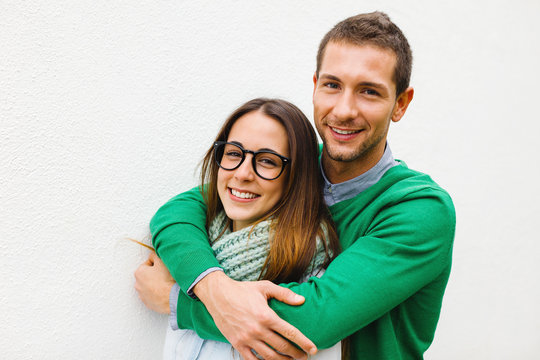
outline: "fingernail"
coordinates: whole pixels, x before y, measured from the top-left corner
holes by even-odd
[[[295,301],[303,301],[304,299],[304,297],[300,295],[295,295]]]

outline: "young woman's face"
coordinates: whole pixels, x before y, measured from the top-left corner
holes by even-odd
[[[233,230],[236,231],[251,225],[269,212],[278,202],[282,196],[286,178],[287,168],[276,180],[266,180],[257,175],[253,169],[252,160],[253,154],[245,153],[246,158],[239,167],[234,170],[226,170],[219,168],[217,181],[218,193],[227,215],[233,222]],[[258,111],[254,111],[241,116],[232,127],[227,142],[234,142],[246,150],[256,151],[271,150],[285,157],[289,157],[289,150],[286,130],[280,122]],[[260,167],[262,167],[268,159],[262,158]],[[235,151],[234,156],[242,155]]]

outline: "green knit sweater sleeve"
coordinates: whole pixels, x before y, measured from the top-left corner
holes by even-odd
[[[346,233],[364,232],[361,226],[348,206],[336,210],[335,219],[340,223],[338,231],[347,249],[333,261],[320,279],[313,278],[308,283],[285,285],[290,289],[305,296],[307,300],[303,306],[295,308],[276,301],[272,301],[272,307],[279,316],[297,327],[320,348],[327,348],[396,309],[398,314],[407,314],[399,318],[399,327],[415,333],[415,338],[427,339],[426,349],[432,341],[450,266],[455,224],[454,210],[447,194],[431,194],[426,193],[409,196],[373,215],[370,227],[362,237],[354,239]],[[316,318],[318,323],[331,323],[335,325],[321,331],[312,320]],[[363,216],[371,216],[367,209]]]
[[[270,301],[271,306],[279,316],[296,327],[320,348],[328,348],[342,339],[358,331],[370,323],[381,321],[380,332],[389,333],[397,331],[390,323],[398,316],[401,331],[410,332],[413,344],[419,348],[427,348],[433,337],[449,272],[455,225],[455,213],[450,197],[441,189],[424,180],[396,180],[389,175],[356,198],[336,204],[331,209],[344,250],[330,265],[323,276],[301,284],[294,283],[283,285],[306,297],[306,302],[301,306],[289,306],[277,301]],[[200,337],[218,340],[223,339],[203,304],[181,295],[178,304],[178,321],[181,328],[194,329]],[[334,324],[321,332],[320,323]],[[363,339],[353,338],[353,346],[359,344]],[[389,341],[395,341],[396,333],[388,335]],[[400,176],[400,170],[389,172]],[[389,312],[396,312],[395,318],[390,316]]]
[[[220,266],[209,244],[207,232],[205,227],[206,217],[206,206],[203,200],[199,186],[174,197],[159,209],[150,222],[150,230],[152,234],[152,241],[158,255],[164,262],[173,277],[178,283],[184,293],[197,277],[208,268]]]

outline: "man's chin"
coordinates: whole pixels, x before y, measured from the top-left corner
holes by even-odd
[[[359,158],[359,154],[355,151],[342,151],[335,149],[331,148],[326,151],[328,158],[334,161],[341,162],[351,162],[356,160]]]

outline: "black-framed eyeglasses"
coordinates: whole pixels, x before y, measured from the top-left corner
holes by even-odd
[[[214,143],[214,154],[218,166],[225,170],[235,170],[243,163],[246,157],[246,153],[252,154],[252,166],[256,174],[261,178],[267,180],[273,180],[278,178],[283,172],[290,159],[270,150],[256,151],[247,150],[238,144],[224,141],[218,141]]]

